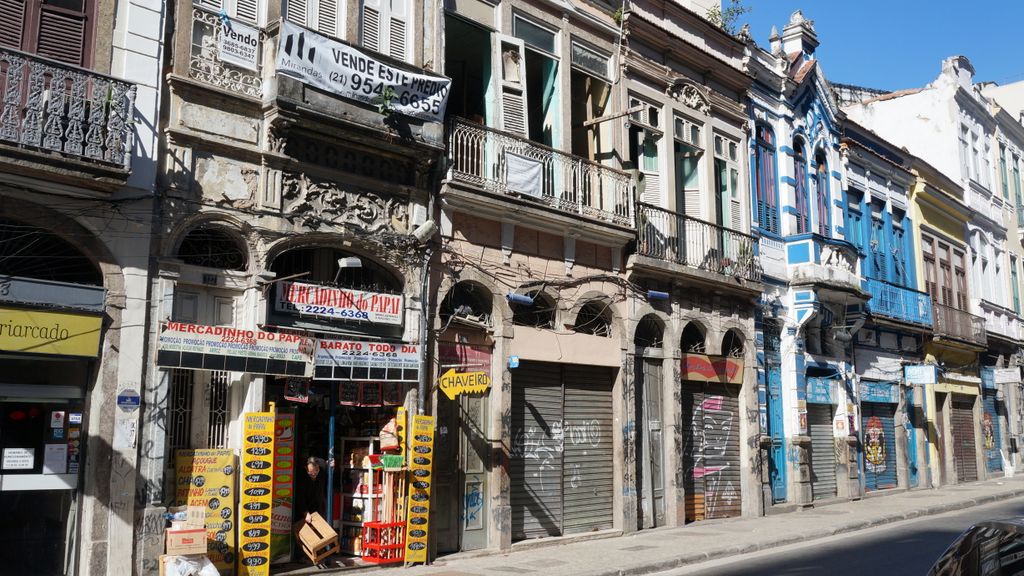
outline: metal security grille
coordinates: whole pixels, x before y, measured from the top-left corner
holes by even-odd
[[[175,449],[190,447],[194,377],[195,372],[191,370],[179,369],[172,369],[169,374],[167,443],[171,455]]]
[[[973,398],[954,394],[951,408],[953,455],[957,482],[977,481],[977,468],[973,410]]]
[[[996,393],[992,390],[984,390],[983,395],[983,402],[984,412],[982,426],[982,439],[988,472],[997,472],[1002,471],[1001,442],[1001,435],[997,405]]]
[[[811,460],[810,464],[812,493],[815,500],[831,498],[836,497],[836,462],[833,436],[832,413],[832,404],[812,404],[807,405],[807,411],[808,424],[811,442]]]
[[[524,362],[513,371],[512,412],[512,455],[510,465],[513,540],[557,535],[603,529],[612,527],[613,476],[612,400],[611,395],[613,372],[605,368],[532,362]]]
[[[207,448],[227,448],[227,433],[230,420],[229,397],[229,388],[230,378],[228,372],[220,371],[210,372],[210,380],[207,386],[208,411]]]
[[[692,521],[740,516],[742,507],[741,488],[738,387],[720,384],[689,383],[682,383],[681,407],[681,423],[683,431],[683,446],[682,463],[686,521]]]
[[[897,479],[896,448],[894,418],[896,405],[888,404],[864,402],[862,406],[862,441],[864,456],[865,490],[870,491],[897,487]]]

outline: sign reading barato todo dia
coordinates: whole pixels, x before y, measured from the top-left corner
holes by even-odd
[[[287,21],[282,22],[277,67],[277,73],[295,78],[303,82],[343,97],[373,105],[380,104],[387,96],[388,88],[392,93],[389,107],[398,112],[422,120],[439,122],[443,120],[451,80],[444,77],[416,73],[389,65],[339,41],[333,40]]]
[[[313,365],[317,344],[315,339],[293,334],[265,332],[260,330],[218,326],[201,325],[177,322],[166,322],[160,331],[157,362],[158,366],[210,370],[220,370],[261,374],[311,377],[313,372]]]

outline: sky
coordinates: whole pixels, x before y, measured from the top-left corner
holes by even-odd
[[[966,55],[976,70],[974,82],[993,81],[1003,85],[1024,79],[1024,2],[1017,0],[973,0],[956,2],[949,0],[741,0],[740,4],[752,10],[738,19],[739,25],[748,21],[754,41],[766,49],[772,25],[781,33],[792,12],[801,8],[805,17],[814,21],[820,45],[815,52],[829,81],[888,90],[921,87],[935,79],[940,72],[942,59],[952,55]]]

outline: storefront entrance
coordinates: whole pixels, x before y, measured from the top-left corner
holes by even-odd
[[[952,397],[951,415],[954,467],[958,483],[978,480],[973,408],[975,397],[955,394]]]
[[[739,396],[740,386],[717,383],[682,382],[682,403],[680,416],[684,441],[682,459],[686,522],[739,516],[742,511],[741,485]]]

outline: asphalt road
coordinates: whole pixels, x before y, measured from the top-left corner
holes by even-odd
[[[963,530],[978,521],[1024,515],[1024,496],[987,505],[826,538],[731,558],[722,559],[660,573],[656,576],[808,576],[812,575],[843,576],[901,576],[924,575],[935,560]]]

